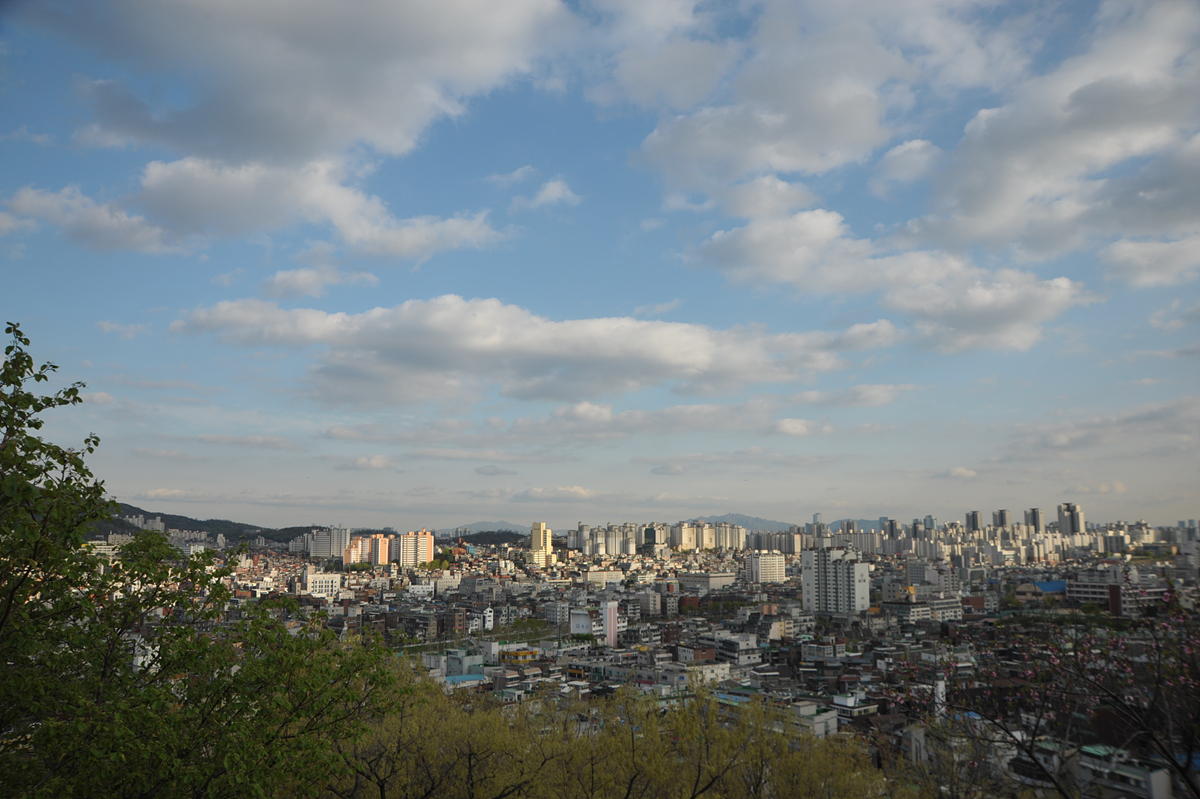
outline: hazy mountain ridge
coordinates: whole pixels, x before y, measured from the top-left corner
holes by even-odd
[[[696,520],[713,523],[728,523],[740,525],[750,531],[787,532],[793,524],[737,513],[729,513],[719,516],[712,515],[710,516],[696,517]]]
[[[440,528],[435,531],[435,536],[440,538],[449,537],[454,537],[458,534],[465,535],[483,532],[505,532],[528,533],[530,524],[516,524],[506,521],[480,521],[470,524],[447,528]]]

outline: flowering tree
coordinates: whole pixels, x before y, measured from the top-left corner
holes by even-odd
[[[1050,789],[1067,798],[1088,790],[1088,781],[1075,778],[1079,745],[1102,744],[1127,751],[1156,768],[1166,769],[1187,795],[1200,799],[1200,779],[1196,767],[1200,746],[1200,626],[1196,613],[1183,607],[1172,592],[1158,599],[1142,603],[1133,617],[1114,617],[1078,614],[1030,618],[992,630],[990,640],[976,639],[982,662],[974,674],[963,678],[950,670],[931,676],[930,682],[947,686],[944,691],[908,691],[899,700],[915,717],[952,739],[966,739],[992,752],[993,769],[1024,785]]]

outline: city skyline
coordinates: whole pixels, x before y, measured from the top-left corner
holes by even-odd
[[[94,431],[102,444],[88,462],[116,499],[153,511],[279,527],[317,522],[430,530],[489,519],[567,527],[628,519],[677,520],[734,512],[794,523],[826,517],[964,520],[968,511],[1021,513],[1076,502],[1091,520],[1171,524],[1200,515],[1200,10],[1191,2],[1083,5],[764,2],[748,5],[659,2],[378,4],[330,12],[322,3],[221,5],[114,0],[91,4],[17,3],[0,15],[5,111],[0,128],[0,313],[30,336],[35,359],[58,363],[60,383],[86,381],[84,409],[50,415],[43,435],[66,446]]]

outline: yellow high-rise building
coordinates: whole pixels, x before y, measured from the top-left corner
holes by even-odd
[[[536,522],[532,525],[530,545],[532,563],[541,568],[547,568],[557,563],[553,552],[552,531],[544,522]]]

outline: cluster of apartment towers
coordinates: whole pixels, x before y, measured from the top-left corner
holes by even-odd
[[[822,522],[822,514],[816,513],[811,524],[791,526],[788,532],[749,532],[740,525],[722,522],[683,521],[673,525],[661,523],[639,524],[629,523],[594,527],[581,523],[567,534],[567,549],[580,551],[585,555],[610,555],[658,554],[667,547],[683,551],[721,549],[774,550],[792,555],[834,532],[849,534],[857,532],[857,521],[843,520],[838,530],[832,530]],[[928,515],[921,519],[914,519],[911,526],[886,517],[879,517],[880,533],[889,538],[921,538],[937,531],[938,523],[934,516]],[[1058,533],[1065,535],[1082,534],[1086,527],[1082,508],[1072,503],[1058,505]],[[1037,507],[1024,512],[1024,523],[1030,534],[1039,535],[1046,532],[1045,514]],[[993,528],[1014,530],[1014,521],[1009,510],[999,510],[992,513]],[[966,532],[979,532],[985,529],[982,511],[969,511],[966,515]],[[809,537],[809,541],[794,538],[801,535]],[[531,550],[538,550],[535,541],[531,543]],[[550,534],[542,523],[544,535]],[[652,546],[655,552],[646,552]]]
[[[344,564],[368,563],[378,565],[396,562],[402,567],[415,566],[430,562],[434,559],[435,547],[433,532],[424,529],[403,534],[396,534],[385,527],[384,532],[363,536],[353,536],[348,528],[335,526],[327,530],[317,529],[289,541],[289,552],[297,554],[305,553],[314,558],[342,558]]]

